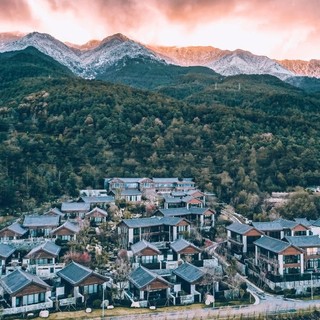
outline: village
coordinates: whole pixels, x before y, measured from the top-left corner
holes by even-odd
[[[253,303],[255,299],[248,288],[247,281],[268,292],[294,297],[306,295],[311,298],[320,292],[320,220],[308,220],[303,218],[292,220],[281,219],[265,222],[250,221],[237,214],[227,214],[218,206],[214,195],[198,189],[192,178],[104,178],[104,190],[81,190],[78,198],[63,202],[58,206],[43,212],[28,214],[7,223],[0,231],[0,300],[3,316],[39,314],[44,317],[53,312],[84,309],[89,312],[93,309],[101,309],[103,315],[106,310],[120,306],[155,309],[160,307],[200,303],[209,306],[232,304],[236,301],[241,304]]]

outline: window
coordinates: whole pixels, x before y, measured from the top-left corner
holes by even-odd
[[[93,284],[91,285],[83,286],[83,290],[84,294],[88,294],[97,293],[98,291],[98,284]]]
[[[40,303],[45,301],[45,294],[43,291],[42,293],[32,294],[24,296],[22,298],[23,305],[27,305]]]

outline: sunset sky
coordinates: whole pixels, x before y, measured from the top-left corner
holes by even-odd
[[[313,58],[320,59],[320,0],[0,0],[0,32],[9,32],[13,31],[28,32],[36,31],[48,33],[60,40],[81,44],[93,39],[101,39],[118,32],[122,33],[128,37],[146,44],[186,46],[208,45],[222,49],[233,50],[239,48],[270,57],[282,59],[286,58],[308,60]]]

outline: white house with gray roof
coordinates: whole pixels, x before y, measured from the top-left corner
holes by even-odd
[[[50,299],[51,295],[51,287],[37,276],[21,270],[16,270],[0,279],[0,294],[5,302],[5,306],[2,312],[5,315],[9,315],[21,313],[30,313],[33,311],[53,308],[53,301]]]
[[[58,260],[61,247],[50,241],[47,241],[33,248],[23,259],[23,265],[27,267],[27,270],[31,273],[35,274],[41,278],[46,279],[51,278],[55,276],[56,272],[60,271],[64,267],[65,263],[59,263]]]

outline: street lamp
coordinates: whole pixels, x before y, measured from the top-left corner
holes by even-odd
[[[105,299],[105,295],[106,283],[103,283],[102,286],[102,319],[104,319],[105,313],[105,305],[104,301]]]

